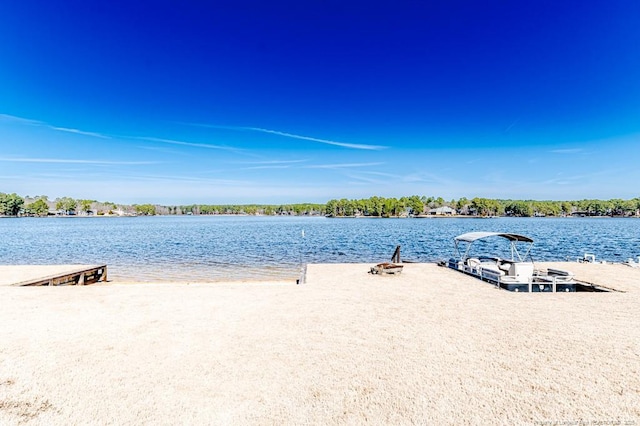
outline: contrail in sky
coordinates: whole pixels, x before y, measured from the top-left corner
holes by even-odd
[[[98,133],[93,132],[89,132],[76,129],[68,128],[56,127],[49,125],[44,124],[46,125],[45,126],[54,130],[60,131],[77,134],[96,137],[99,138],[107,139],[111,139],[111,137]]]
[[[196,143],[181,141],[166,139],[151,137],[136,137],[135,139],[157,142],[168,144],[187,146],[203,148],[212,149],[225,150],[237,152],[242,151],[242,150],[235,148],[226,146],[209,144],[201,143]]]
[[[105,139],[111,139],[111,137],[103,134],[92,132],[84,131],[77,129],[61,127],[54,126],[45,122],[37,120],[28,119],[11,115],[5,114],[0,114],[0,119],[3,120],[17,122],[25,125],[45,127],[53,130],[70,133],[82,135],[95,137]]]
[[[520,121],[520,118],[518,118],[512,122],[504,131],[503,129],[503,133],[509,133],[512,128]]]
[[[580,148],[571,148],[569,149],[557,149],[549,151],[552,153],[561,154],[575,154],[580,153],[584,150]]]
[[[158,164],[157,162],[143,161],[111,161],[95,160],[73,159],[40,158],[22,158],[4,157],[0,157],[0,162],[14,162],[37,163],[50,163],[73,164],[109,165],[141,165]]]
[[[300,135],[274,130],[255,127],[241,126],[228,126],[192,123],[182,123],[185,124],[203,127],[244,131],[250,131],[276,135],[294,139],[305,140],[331,145],[354,149],[369,150],[380,150],[387,149],[387,146],[363,144],[348,143]]]
[[[304,167],[311,169],[336,169],[347,168],[366,167],[370,167],[374,166],[383,165],[383,162],[373,162],[371,163],[351,163],[333,164],[311,165]]]

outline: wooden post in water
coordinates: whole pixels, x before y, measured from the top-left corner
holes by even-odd
[[[400,252],[401,247],[402,246],[398,245],[395,250],[391,259],[392,262],[395,263],[401,263]]]

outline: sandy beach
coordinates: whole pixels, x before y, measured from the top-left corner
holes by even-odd
[[[399,276],[375,276],[367,273],[372,264],[309,265],[306,283],[280,282],[140,284],[113,281],[83,287],[0,287],[0,424],[507,424],[511,425],[608,424],[640,425],[640,270],[618,265],[571,264],[578,277],[603,280],[622,291],[609,293],[529,294],[500,291],[488,284],[433,264],[407,264]]]

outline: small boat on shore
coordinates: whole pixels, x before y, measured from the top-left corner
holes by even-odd
[[[530,255],[533,242],[531,238],[517,234],[493,232],[473,232],[460,235],[454,238],[456,257],[450,258],[446,265],[450,268],[494,284],[500,288],[516,292],[576,292],[576,282],[571,272],[562,270],[549,268],[545,271],[537,270]],[[477,246],[477,242],[487,240],[495,237],[507,240],[509,244],[509,258],[504,258],[493,256],[476,256],[473,249]],[[524,254],[520,254],[524,247]]]

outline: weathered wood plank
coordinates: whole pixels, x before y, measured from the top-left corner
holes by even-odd
[[[107,265],[100,265],[98,266],[85,267],[73,270],[63,272],[53,275],[35,278],[11,284],[13,286],[50,286],[73,285],[89,285],[101,281],[106,281],[107,275]]]

